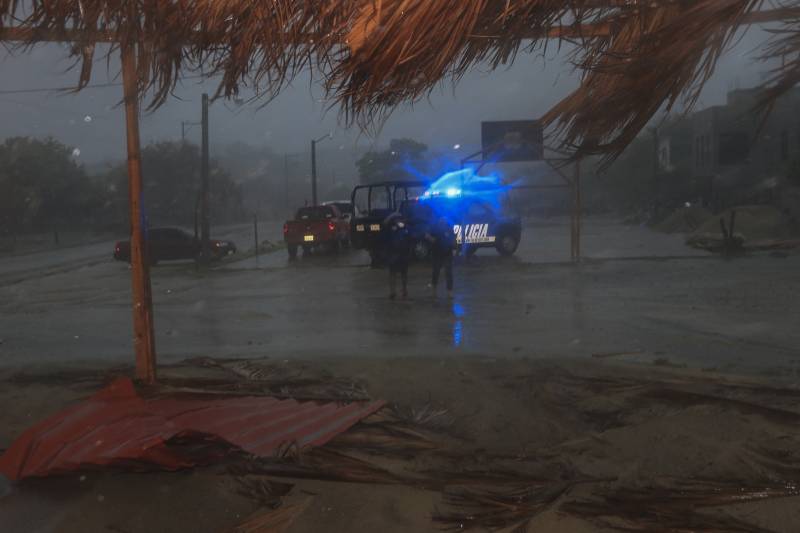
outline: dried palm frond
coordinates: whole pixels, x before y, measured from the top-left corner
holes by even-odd
[[[797,496],[800,492],[796,485],[767,482],[761,484],[740,481],[693,480],[678,482],[670,488],[631,488],[621,489],[601,499],[566,502],[559,510],[577,517],[608,526],[608,518],[614,518],[615,529],[620,529],[619,518],[631,525],[624,530],[631,531],[702,532],[712,533],[733,532],[764,532],[768,531],[734,517],[718,514],[714,515],[697,512],[698,508],[709,508],[774,498]]]
[[[800,5],[789,6],[785,5],[781,8],[785,15],[781,27],[770,31],[772,36],[760,57],[763,61],[781,59],[781,65],[773,69],[770,77],[764,85],[762,97],[758,108],[763,111],[769,111],[773,103],[782,95],[800,82]]]
[[[234,475],[242,476],[251,475],[265,475],[303,479],[310,479],[356,483],[381,484],[400,484],[405,483],[412,484],[405,478],[395,474],[381,467],[368,462],[328,448],[319,448],[292,460],[285,458],[274,459],[258,458],[246,458],[229,466],[229,472]]]
[[[504,491],[457,488],[446,491],[443,496],[444,504],[450,509],[446,511],[437,510],[432,519],[443,529],[451,531],[459,531],[477,528],[492,530],[511,528],[515,531],[525,531],[526,526],[535,516],[549,508],[560,496],[574,485],[570,483],[557,483],[549,485],[536,487],[524,486]]]
[[[545,124],[556,126],[554,135],[563,135],[563,146],[574,151],[577,157],[600,154],[604,156],[602,162],[608,164],[621,153],[663,105],[668,111],[681,100],[688,110],[694,105],[702,88],[713,72],[719,58],[729,45],[748,14],[753,12],[762,4],[762,0],[700,0],[666,5],[660,4],[642,5],[635,16],[619,18],[608,39],[588,39],[572,54],[575,65],[585,73],[580,87],[546,113],[542,119]]]
[[[242,84],[251,85],[258,94],[269,97],[276,94],[283,84],[304,68],[311,66],[311,57],[327,57],[329,51],[341,42],[336,29],[345,26],[361,0],[198,0],[183,2],[169,2],[157,0],[33,0],[24,3],[13,0],[0,0],[0,29],[7,27],[31,31],[26,44],[33,45],[46,33],[48,39],[79,40],[70,52],[83,65],[79,87],[87,85],[91,69],[91,55],[84,51],[95,41],[112,42],[111,52],[124,43],[137,45],[137,72],[140,92],[152,91],[151,108],[161,105],[169,95],[183,71],[198,71],[207,76],[221,76],[221,81],[217,95],[235,96]]]
[[[327,89],[340,105],[347,121],[358,121],[363,127],[382,120],[391,109],[404,102],[415,101],[427,95],[442,79],[449,78],[456,82],[472,67],[484,63],[493,68],[512,63],[520,49],[535,50],[546,41],[537,39],[525,44],[532,37],[548,37],[548,31],[566,18],[577,29],[602,3],[609,9],[618,2],[535,0],[504,2],[489,0],[456,1],[448,0],[382,0],[363,2],[359,12],[346,37],[350,52],[337,63],[327,77]]]
[[[277,509],[264,511],[258,511],[230,530],[230,533],[280,533],[287,530],[298,516],[307,508],[312,498],[307,498],[300,503],[285,505]]]
[[[287,495],[293,488],[292,484],[278,482],[267,479],[262,476],[239,476],[234,478],[238,486],[236,491],[241,495],[257,501],[261,505],[273,509],[280,507],[283,502],[283,497]]]
[[[158,0],[0,0],[0,26],[29,31],[23,43],[32,45],[46,33],[50,39],[74,40],[71,54],[81,66],[79,88],[89,83],[94,41],[112,42],[112,51],[122,43],[136,45],[139,92],[152,94],[151,109],[165,102],[182,74],[188,71],[221,78],[216,95],[237,96],[242,87],[250,87],[258,97],[271,98],[302,69],[320,70],[333,103],[340,104],[345,120],[367,127],[383,119],[395,106],[425,97],[444,79],[459,80],[469,69],[482,64],[494,69],[512,63],[520,51],[542,51],[552,37],[572,46],[574,63],[584,76],[580,87],[543,116],[564,148],[575,150],[575,157],[600,154],[606,164],[615,159],[662,106],[672,108],[681,98],[690,107],[738,30],[762,5],[764,0],[664,0],[656,2],[612,0],[518,0],[513,2],[494,0],[203,0],[172,2]],[[766,53],[771,56],[797,52],[798,2],[774,10],[770,17],[787,19],[782,36]],[[777,73],[769,99],[800,79],[800,64],[795,56]]]

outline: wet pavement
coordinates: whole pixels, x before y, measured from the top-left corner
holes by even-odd
[[[727,261],[685,247],[681,236],[656,234],[645,228],[625,226],[597,218],[584,226],[584,261],[580,266],[567,263],[569,228],[565,221],[529,221],[517,256],[502,259],[491,250],[482,250],[471,261],[457,263],[455,298],[433,297],[428,287],[429,267],[419,263],[410,270],[410,298],[406,301],[389,301],[387,272],[370,269],[364,252],[313,256],[290,263],[284,250],[245,260],[224,263],[206,273],[196,273],[191,262],[160,265],[152,271],[159,360],[166,362],[194,356],[267,356],[282,360],[300,357],[373,356],[456,357],[466,355],[501,357],[612,357],[666,365],[683,364],[724,370],[753,369],[791,376],[800,371],[800,334],[794,324],[798,307],[798,255],[779,258],[763,255]],[[129,269],[109,259],[0,286],[0,362],[1,366],[76,361],[132,363]],[[247,227],[232,230],[247,240]]]

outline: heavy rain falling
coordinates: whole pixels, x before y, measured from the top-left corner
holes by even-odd
[[[427,531],[602,532],[619,531],[800,532],[800,118],[800,1],[690,0],[680,1],[268,0],[216,2],[0,0],[0,403],[0,533],[52,532],[423,532]]]

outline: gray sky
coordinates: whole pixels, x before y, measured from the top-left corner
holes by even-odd
[[[325,105],[319,102],[320,90],[311,85],[308,76],[300,77],[276,99],[263,109],[252,103],[238,108],[231,102],[215,101],[210,110],[212,154],[215,148],[232,141],[242,141],[255,145],[268,145],[278,152],[306,152],[311,137],[334,131],[333,147],[350,150],[376,143],[385,146],[390,138],[409,137],[422,141],[437,150],[451,149],[457,143],[463,151],[477,148],[480,142],[480,121],[485,120],[536,118],[577,85],[577,78],[551,47],[546,64],[539,56],[520,54],[512,67],[492,72],[473,71],[454,90],[448,82],[427,100],[396,111],[375,139],[354,130],[340,129],[336,110],[325,112]],[[75,85],[77,70],[69,71],[70,62],[63,47],[49,43],[26,53],[0,51],[0,139],[18,135],[51,136],[80,150],[80,158],[87,163],[122,159],[124,155],[124,123],[122,111],[117,105],[121,97],[121,87],[87,89],[78,94],[38,93],[1,94],[9,90]],[[215,84],[186,80],[176,91],[176,97],[153,113],[144,115],[141,128],[143,143],[164,139],[180,139],[181,120],[200,120],[200,96],[204,90],[213,94]],[[748,87],[758,82],[764,67],[749,60],[752,51],[765,35],[763,31],[751,30],[726,56],[701,98],[700,107],[723,103],[726,91],[734,87]],[[119,70],[114,62],[108,75],[104,59],[96,61],[92,83],[103,83],[112,80]],[[195,127],[187,134],[191,140],[199,141],[199,128]]]

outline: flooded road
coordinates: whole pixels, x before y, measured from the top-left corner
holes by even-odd
[[[430,295],[428,264],[415,264],[410,271],[409,300],[389,301],[387,272],[370,268],[364,252],[314,256],[289,262],[284,249],[254,258],[219,265],[207,273],[196,273],[191,263],[164,264],[153,269],[153,288],[159,361],[166,362],[194,356],[266,356],[274,358],[357,356],[421,356],[438,358],[478,355],[497,357],[611,357],[667,365],[683,365],[724,370],[748,369],[794,376],[798,369],[800,334],[792,325],[799,307],[795,280],[800,255],[778,258],[764,255],[726,261],[683,247],[681,237],[657,235],[644,228],[620,226],[602,219],[586,227],[584,249],[588,259],[578,266],[564,262],[569,249],[567,225],[530,223],[517,256],[502,259],[492,250],[483,250],[469,261],[456,262],[454,299]],[[79,361],[132,362],[129,267],[109,260],[2,286],[0,366]]]

